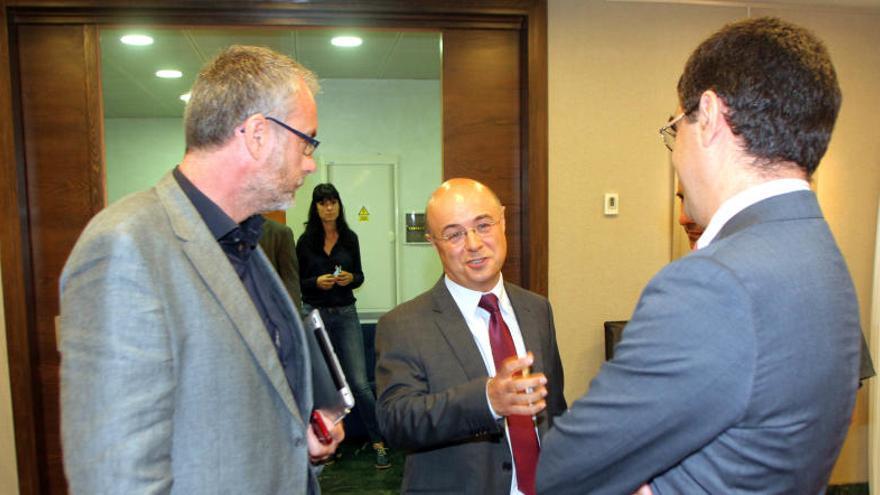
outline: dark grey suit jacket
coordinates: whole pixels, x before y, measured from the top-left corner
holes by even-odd
[[[442,279],[431,290],[399,306],[379,320],[377,328],[377,363],[378,419],[384,436],[391,445],[408,450],[402,492],[441,493],[509,494],[511,482],[511,457],[502,422],[496,421],[490,413],[486,395],[487,371],[478,348],[464,318]],[[563,395],[563,374],[557,348],[551,307],[547,299],[510,284],[504,286],[515,312],[527,350],[534,353],[535,361],[531,371],[545,373],[548,380],[547,408],[537,417],[539,431],[543,434],[551,425],[553,417],[564,411],[566,406]]]
[[[758,493],[813,494],[823,493],[849,424],[858,378],[860,332],[859,310],[848,270],[812,192],[802,190],[757,202],[731,218],[711,244],[665,267],[646,287],[611,361],[605,363],[585,394],[559,419],[545,438],[538,471],[538,491],[545,493],[629,494],[647,480],[656,493],[702,494]]]

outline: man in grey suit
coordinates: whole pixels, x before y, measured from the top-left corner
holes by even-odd
[[[545,493],[628,494],[641,487],[640,493],[767,493],[822,494],[847,431],[858,381],[859,310],[848,270],[808,182],[826,150],[842,98],[827,48],[808,31],[777,19],[757,18],[730,24],[703,42],[689,58],[678,84],[679,114],[660,130],[686,194],[684,206],[698,224],[707,226],[694,252],[666,266],[646,287],[611,361],[605,363],[584,397],[580,398],[545,437],[538,473],[538,490]]]
[[[277,275],[257,245],[261,230],[260,212],[287,208],[305,176],[316,169],[311,157],[316,141],[315,75],[291,59],[263,47],[229,47],[206,65],[196,79],[185,114],[186,152],[181,163],[150,190],[128,196],[98,214],[85,229],[65,265],[61,281],[61,406],[65,470],[72,493],[306,493],[318,491],[313,464],[331,454],[343,435],[341,426],[332,429],[332,442],[323,445],[308,426],[313,400],[310,353],[298,314]]]
[[[430,290],[381,317],[377,327],[377,360],[378,418],[383,435],[392,446],[408,449],[402,492],[503,494],[534,493],[534,471],[539,448],[538,437],[566,407],[563,395],[563,379],[550,304],[545,298],[503,281],[501,270],[506,254],[504,209],[493,192],[481,183],[468,179],[453,179],[440,186],[431,197],[426,210],[428,237],[439,253],[446,275]]]

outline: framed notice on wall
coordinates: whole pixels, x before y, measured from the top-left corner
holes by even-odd
[[[427,244],[428,242],[425,237],[426,230],[425,225],[425,214],[418,212],[405,213],[405,242],[408,244]]]

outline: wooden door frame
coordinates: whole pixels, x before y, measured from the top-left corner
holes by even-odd
[[[0,186],[0,256],[16,447],[20,492],[26,494],[42,493],[38,463],[36,418],[33,332],[35,321],[30,252],[29,220],[23,152],[19,143],[21,114],[17,107],[17,68],[11,65],[11,35],[18,24],[104,24],[141,22],[146,24],[185,25],[215,25],[318,26],[351,25],[380,28],[483,29],[515,29],[521,32],[522,99],[521,118],[522,285],[536,292],[547,295],[548,194],[547,0],[472,0],[453,2],[442,0],[367,0],[294,2],[290,1],[259,2],[186,0],[164,0],[119,2],[115,0],[0,0],[0,66],[9,68],[0,72]]]

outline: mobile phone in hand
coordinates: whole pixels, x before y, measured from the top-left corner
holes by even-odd
[[[327,445],[332,442],[332,437],[329,428],[321,415],[317,410],[311,412],[310,423],[313,431],[321,444]]]

